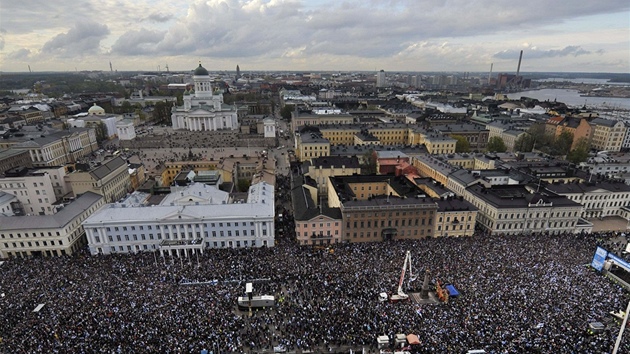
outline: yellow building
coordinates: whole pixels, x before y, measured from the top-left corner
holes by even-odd
[[[343,125],[352,124],[354,121],[354,116],[345,113],[323,114],[304,113],[296,112],[292,112],[291,127],[293,131],[297,131],[299,127],[306,126],[314,126],[337,125]]]
[[[216,161],[184,161],[166,162],[164,170],[161,173],[161,186],[168,186],[173,183],[177,175],[183,171],[193,171],[197,175],[201,171],[211,171],[216,170],[220,171],[222,181],[237,183],[241,179],[245,179],[252,181],[257,178],[267,181],[275,181],[275,178],[266,175],[270,172],[275,172],[275,165],[274,167],[269,159],[265,165],[263,158],[245,157],[235,157],[231,158],[226,158]],[[257,177],[256,174],[263,174]]]
[[[431,198],[423,197],[424,193],[404,176],[395,177],[384,175],[355,175],[330,177],[328,187],[328,206],[332,208],[340,208],[342,216],[342,240],[346,242],[375,242],[391,240],[416,239],[432,236],[437,205]]]
[[[32,133],[27,133],[19,137],[12,137],[8,139],[0,139],[0,148],[9,148],[22,151],[28,151],[34,167],[58,166],[75,162],[85,156],[93,153],[98,150],[98,146],[96,138],[95,130],[91,128],[72,128],[69,130],[59,131],[42,135],[42,132]]]
[[[431,156],[417,156],[413,162],[413,166],[417,168],[419,175],[423,177],[428,177],[432,178],[443,185],[447,185],[448,177],[451,173],[457,169],[446,162],[438,159],[437,157]]]
[[[298,142],[295,153],[297,158],[303,161],[323,156],[330,156],[330,144],[329,140],[323,137],[320,133],[309,130],[302,130],[296,138]]]
[[[357,157],[331,156],[311,159],[306,175],[316,181],[320,193],[327,193],[328,177],[351,175],[361,173],[361,168]]]
[[[478,209],[473,205],[461,197],[449,197],[443,198],[436,201],[438,208],[436,215],[436,221],[434,233],[433,237],[453,237],[472,236],[475,230],[475,226]]]
[[[595,118],[591,123],[595,125],[592,138],[591,145],[592,148],[602,151],[620,151],[621,149],[626,131],[626,127],[623,121],[616,121],[599,118]]]
[[[89,171],[83,171],[77,170],[65,176],[65,181],[70,184],[74,195],[79,195],[88,192],[92,192],[103,196],[107,203],[114,202],[123,197],[131,190],[131,182],[127,162],[121,157],[116,157]]]

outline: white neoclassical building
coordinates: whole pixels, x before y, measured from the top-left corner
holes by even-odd
[[[183,188],[176,188],[158,205],[147,206],[144,198],[135,193],[123,203],[113,203],[106,206],[83,222],[91,254],[128,253],[159,250],[160,254],[187,256],[197,253],[202,253],[207,248],[233,248],[270,247],[274,246],[274,186],[262,181],[250,187],[246,200],[234,200],[228,193],[211,186],[199,183]]]
[[[172,114],[172,127],[176,130],[203,131],[232,130],[236,130],[239,126],[236,107],[223,103],[223,94],[218,91],[214,91],[212,85],[212,81],[207,70],[200,64],[193,72],[194,89],[184,92],[183,106],[173,107]]]
[[[117,122],[116,127],[117,133],[119,140],[123,140],[126,141],[135,139],[136,135],[134,123],[131,119],[124,119]]]

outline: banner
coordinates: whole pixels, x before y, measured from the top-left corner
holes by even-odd
[[[593,268],[600,272],[601,272],[605,261],[608,254],[608,251],[598,246],[593,258],[591,265]]]

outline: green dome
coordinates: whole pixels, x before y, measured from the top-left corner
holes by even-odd
[[[198,67],[194,70],[194,75],[197,76],[208,76],[209,74],[207,70],[201,65],[201,62]]]

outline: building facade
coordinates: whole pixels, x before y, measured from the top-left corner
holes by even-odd
[[[201,184],[196,184],[173,192],[158,205],[149,206],[143,203],[116,203],[108,205],[83,222],[87,237],[89,247],[91,254],[131,253],[141,251],[158,251],[163,255],[188,256],[195,253],[201,253],[208,248],[235,248],[274,247],[274,187],[264,182],[250,186],[246,202],[233,202],[228,194],[213,187]]]
[[[173,129],[178,130],[201,131],[234,130],[239,128],[237,109],[233,105],[228,105],[223,102],[223,94],[218,91],[214,91],[208,71],[200,65],[193,72],[194,90],[185,92],[183,100],[184,102],[183,106],[174,107],[171,116]]]
[[[0,141],[0,148],[10,148],[15,150],[28,152],[33,166],[37,167],[54,166],[59,166],[69,163],[73,163],[85,156],[93,153],[98,150],[98,145],[94,128],[73,128],[68,130],[60,131],[48,134],[43,134],[25,135],[24,137],[7,139]]]
[[[29,155],[28,151],[20,150],[4,149],[0,149],[0,175],[6,171],[18,167],[25,167],[29,168],[32,167],[32,162]]]
[[[564,196],[573,201],[583,206],[581,216],[585,218],[603,218],[609,216],[623,216],[622,208],[630,205],[630,186],[622,182],[614,181],[582,182],[575,181],[570,183],[552,183],[547,185],[546,189],[556,194]]]
[[[593,132],[591,144],[592,148],[602,151],[608,151],[615,152],[621,150],[626,132],[626,126],[623,121],[616,121],[599,118],[595,118],[592,122],[595,126]]]
[[[465,198],[469,198],[469,202],[479,209],[477,220],[480,225],[492,234],[512,234],[547,233],[556,234],[568,232],[573,234],[578,228],[578,224],[583,206],[563,196],[552,193],[540,193],[522,185],[503,185],[487,188],[479,183],[466,188]]]
[[[55,204],[58,198],[51,174],[45,170],[22,168],[16,168],[5,172],[4,177],[0,179],[0,190],[11,194],[17,197],[21,205],[22,211],[17,214],[22,215],[51,215],[56,213]],[[57,182],[60,188],[62,181],[59,181],[59,176],[57,176]]]
[[[72,254],[80,250],[85,244],[85,232],[81,223],[105,204],[102,196],[89,192],[80,196],[71,203],[66,205],[54,215],[18,216],[0,217],[0,258],[39,256],[59,256]]]
[[[347,242],[373,242],[431,237],[433,233],[437,206],[436,202],[425,196],[423,191],[403,176],[395,177],[384,175],[358,175],[354,176],[338,176],[329,178],[328,194],[328,207],[340,208],[343,222],[343,230],[342,241]]]
[[[125,196],[131,189],[131,182],[127,162],[120,156],[112,159],[95,168],[89,169],[89,167],[78,169],[65,177],[66,182],[70,185],[74,194],[78,195],[89,191],[103,196],[106,202],[111,203]]]

